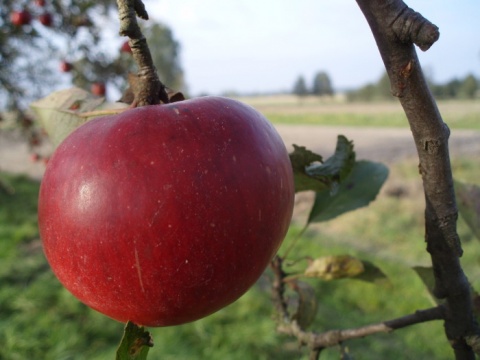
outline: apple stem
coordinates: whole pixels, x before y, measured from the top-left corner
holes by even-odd
[[[142,0],[117,0],[117,5],[119,9],[120,29],[120,35],[129,37],[129,44],[132,50],[132,55],[138,67],[138,84],[134,90],[134,99],[132,107],[136,107],[170,102],[167,93],[167,88],[160,80],[156,69],[153,63],[152,57],[146,40],[138,24],[136,16],[148,21],[148,15]]]

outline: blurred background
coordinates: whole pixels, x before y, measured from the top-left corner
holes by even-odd
[[[304,0],[294,3],[246,0],[232,4],[210,0],[201,1],[187,0],[179,2],[146,0],[145,4],[151,18],[148,22],[140,20],[162,79],[169,87],[187,92],[191,96],[206,94],[251,95],[282,94],[296,92],[345,94],[382,81],[384,72],[382,63],[366,21],[354,1],[326,1]],[[108,100],[117,100],[125,87],[126,72],[135,70],[128,50],[123,44],[126,39],[119,36],[115,1],[32,0],[14,1],[1,0],[0,73],[0,109],[26,106],[32,100],[73,84],[90,90],[94,82],[106,84]],[[469,0],[433,5],[428,0],[415,0],[407,3],[440,27],[440,40],[426,53],[419,51],[419,56],[429,81],[436,86],[449,86],[449,89],[437,89],[440,96],[471,96],[472,89],[462,89],[458,95],[455,88],[465,82],[472,83],[480,77],[480,45],[475,40],[480,28],[476,15],[480,10],[480,4]]]
[[[398,317],[433,305],[433,300],[411,267],[431,264],[423,242],[423,194],[407,120],[397,100],[391,96],[389,82],[368,26],[355,1],[300,0],[295,2],[277,1],[145,0],[150,21],[140,21],[161,79],[168,87],[185,92],[187,96],[222,95],[238,98],[256,107],[277,127],[286,142],[311,146],[322,154],[333,151],[338,132],[353,138],[359,156],[388,163],[391,175],[378,198],[371,206],[312,228],[303,237],[292,255],[297,257],[348,254],[373,262],[388,276],[388,284],[379,285],[356,280],[310,281],[321,303],[312,330],[354,327]],[[56,281],[43,255],[37,229],[36,210],[39,182],[52,150],[27,105],[57,90],[78,86],[111,102],[117,101],[127,86],[127,73],[136,71],[126,39],[120,36],[115,0],[0,0],[0,359],[112,359],[124,326],[83,306]],[[406,3],[440,28],[440,39],[428,52],[417,51],[431,89],[452,132],[452,164],[456,178],[475,183],[480,177],[478,162],[480,138],[480,45],[478,41],[480,1],[433,2],[428,0],[411,0]],[[308,359],[306,352],[292,339],[276,333],[269,290],[271,274],[267,271],[258,284],[236,303],[205,319],[175,328],[153,329],[154,345],[150,359]],[[451,359],[452,354],[439,321],[344,344],[357,359]],[[480,286],[478,241],[460,217],[458,230],[466,250],[462,262],[474,286]],[[312,194],[299,195],[294,218],[285,243],[287,247],[303,228]],[[339,359],[338,347],[324,351],[321,359]]]
[[[233,4],[207,0],[200,4],[194,0],[180,2],[156,1],[146,1],[153,17],[169,25],[174,31],[182,46],[182,61],[192,93],[218,93],[233,91],[243,94],[289,92],[299,76],[303,76],[310,87],[317,72],[327,72],[337,92],[352,90],[378,80],[383,72],[383,65],[368,26],[355,1],[326,1],[302,0],[292,3],[266,0],[259,3],[253,0],[246,0]],[[406,3],[440,28],[440,40],[426,53],[419,52],[420,59],[432,81],[439,84],[473,74],[478,78],[480,71],[480,45],[473,40],[480,29],[476,16],[480,10],[480,3],[466,0],[454,3],[434,4],[426,0],[413,0]]]

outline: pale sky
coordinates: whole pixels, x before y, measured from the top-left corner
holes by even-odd
[[[299,75],[303,75],[309,85],[317,71],[327,71],[336,90],[360,86],[377,80],[383,72],[383,64],[366,21],[355,0],[234,0],[144,0],[149,16],[169,25],[181,46],[181,60],[191,95],[202,93],[217,94],[227,91],[236,91],[240,93],[290,91]],[[480,0],[408,0],[406,4],[421,13],[440,28],[440,39],[431,49],[424,53],[417,49],[424,70],[437,82],[443,82],[472,73],[480,78]]]

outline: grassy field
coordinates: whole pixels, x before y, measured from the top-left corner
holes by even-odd
[[[421,189],[415,174],[415,164],[402,163],[393,167],[391,177],[378,199],[368,208],[350,213],[329,222],[311,228],[296,247],[292,258],[333,254],[348,254],[372,261],[389,276],[389,284],[377,285],[354,280],[344,280],[333,282],[312,281],[320,301],[320,308],[312,329],[319,331],[335,328],[353,327],[398,317],[433,305],[430,296],[409,266],[429,264],[428,255],[424,252]],[[56,280],[50,271],[42,253],[36,230],[36,197],[39,183],[24,178],[2,174],[3,189],[0,193],[0,232],[2,240],[0,246],[0,359],[112,359],[122,331],[122,325],[88,309],[73,298]],[[267,272],[259,284],[233,305],[201,321],[173,328],[152,329],[156,345],[151,351],[150,359],[307,359],[294,341],[275,333],[269,296]],[[395,332],[346,343],[357,359],[414,359],[423,358],[450,359],[452,355],[443,335],[442,322],[433,322]],[[478,256],[480,245],[460,219],[459,231],[464,243],[465,253],[463,262],[470,278],[479,286]],[[455,162],[455,171],[466,180],[478,179],[479,171],[472,159]],[[300,230],[303,214],[299,214],[285,242],[286,247]],[[338,359],[337,348],[324,351],[323,359]],[[393,196],[400,186],[402,190],[400,197]]]
[[[342,101],[324,100],[314,97],[300,98],[289,95],[281,96],[243,97],[240,100],[253,106],[261,112],[273,123],[284,124],[304,124],[350,126],[408,127],[408,122],[401,106],[398,101],[375,103],[351,103]],[[438,106],[444,120],[452,129],[480,129],[480,101],[439,101]]]
[[[410,267],[419,265],[426,266],[430,264],[423,239],[423,197],[416,161],[403,161],[392,166],[389,178],[377,200],[368,207],[342,216],[331,221],[313,226],[308,230],[294,249],[291,258],[300,260],[294,267],[286,269],[292,271],[305,264],[303,257],[337,254],[349,254],[374,262],[388,277],[388,282],[375,284],[354,280],[326,281],[310,280],[320,301],[318,313],[311,330],[320,331],[361,326],[394,318],[432,306],[432,300],[422,283]],[[39,183],[24,177],[0,172],[0,359],[10,360],[37,359],[87,360],[113,359],[124,325],[107,318],[82,305],[60,285],[51,272],[41,250],[36,221],[36,206]],[[308,355],[294,340],[276,333],[269,291],[270,275],[268,270],[258,284],[234,304],[205,319],[179,327],[151,329],[155,344],[148,359],[176,360],[195,359],[307,359]],[[452,359],[452,353],[444,336],[442,322],[437,321],[346,343],[355,359]],[[280,121],[307,121],[308,117],[323,124],[334,121],[337,126],[343,118],[348,125],[405,126],[392,124],[402,111],[394,104],[383,104],[378,108],[363,104],[319,104],[310,99],[300,106],[294,98],[279,104],[272,99],[249,100],[255,107]],[[465,252],[462,263],[472,283],[480,290],[479,244],[460,217],[459,230]],[[478,104],[444,103],[444,116],[456,117],[456,126],[478,128],[465,120],[479,113]],[[453,159],[454,177],[476,183],[480,175],[479,159]],[[298,210],[280,255],[302,228],[306,213]],[[321,360],[339,359],[338,348],[324,350]],[[299,198],[298,209],[306,209],[311,197],[303,193]],[[358,124],[348,123],[357,115]]]

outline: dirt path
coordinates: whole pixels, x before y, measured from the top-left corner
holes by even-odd
[[[290,152],[292,144],[302,145],[326,157],[332,154],[335,148],[337,135],[342,134],[353,140],[357,154],[357,159],[365,159],[390,163],[415,156],[416,152],[410,129],[343,127],[334,127],[303,125],[276,125]],[[18,134],[0,132],[0,170],[16,173],[23,173],[36,178],[41,178],[45,166],[41,163],[33,163],[30,159],[29,150],[27,144],[21,141]],[[452,132],[450,143],[450,152],[452,157],[469,156],[480,156],[480,131],[468,130],[456,130]],[[48,152],[48,146],[44,146],[41,151]]]
[[[357,154],[357,159],[365,159],[389,163],[416,156],[416,150],[410,129],[388,128],[340,127],[297,125],[278,125],[277,129],[287,145],[295,144],[304,146],[326,157],[334,152],[337,135],[342,134],[353,141]],[[451,135],[449,143],[451,156],[480,156],[480,131],[468,130],[454,130]]]

